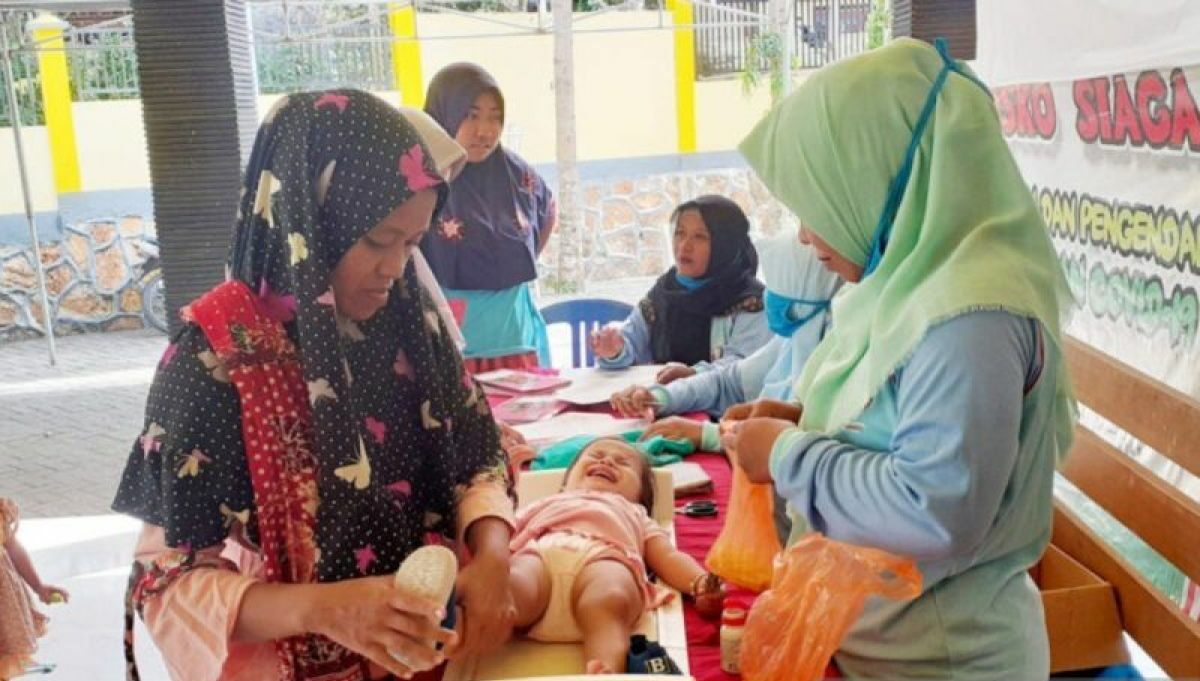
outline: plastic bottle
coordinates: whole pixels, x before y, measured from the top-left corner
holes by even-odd
[[[741,604],[727,604],[722,612],[720,632],[720,666],[723,671],[730,674],[740,674],[740,667],[739,660],[742,636],[747,615],[747,609]]]

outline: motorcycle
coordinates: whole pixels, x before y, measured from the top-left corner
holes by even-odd
[[[162,271],[159,247],[156,240],[145,238],[137,247],[144,258],[137,281],[142,294],[142,314],[144,323],[147,327],[156,329],[164,334],[168,332],[168,319],[165,288]]]

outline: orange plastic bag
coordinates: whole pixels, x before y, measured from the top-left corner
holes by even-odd
[[[745,681],[811,681],[821,679],[843,637],[859,616],[867,597],[876,594],[895,600],[910,600],[921,593],[921,575],[913,561],[882,551],[829,540],[819,533],[810,533],[780,555],[770,589],[758,597],[749,614],[741,645],[740,666]]]
[[[774,523],[774,498],[772,484],[753,484],[736,464],[733,468],[733,479],[724,526],[706,557],[706,563],[710,570],[728,582],[756,591],[762,591],[770,586],[775,558],[782,549]]]

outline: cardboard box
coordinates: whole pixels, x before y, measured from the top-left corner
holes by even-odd
[[[1055,546],[1050,544],[1041,561],[1029,571],[1041,591],[1050,645],[1050,671],[1054,673],[1102,667],[1129,662],[1130,657],[1124,641],[1121,621],[1114,588]]]

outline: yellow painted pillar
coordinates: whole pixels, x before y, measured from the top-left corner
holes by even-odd
[[[416,8],[412,2],[406,4],[392,3],[389,7],[389,23],[393,37],[392,46],[392,59],[395,82],[400,94],[402,105],[418,108],[423,108],[425,97],[421,61],[421,53],[417,33]]]
[[[72,109],[72,104],[66,54],[64,50],[63,31],[69,24],[48,13],[41,13],[30,22],[28,26],[36,46],[41,82],[41,91],[53,166],[55,186],[58,193],[78,192],[82,189]]]
[[[680,153],[695,153],[697,146],[695,99],[695,83],[696,77],[695,62],[694,31],[692,27],[694,23],[693,6],[691,0],[669,0],[668,5],[676,28],[674,32],[674,50],[677,132],[677,145]]]

